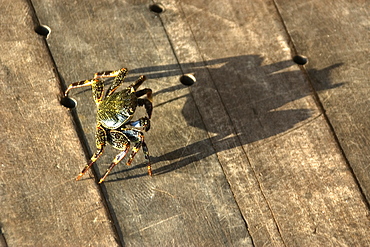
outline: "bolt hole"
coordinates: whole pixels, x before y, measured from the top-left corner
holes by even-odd
[[[308,60],[305,56],[299,55],[297,55],[293,57],[293,61],[297,64],[299,65],[303,65],[307,64]]]
[[[44,25],[40,25],[35,28],[35,32],[40,35],[46,37],[44,38],[48,38],[49,34],[51,33],[51,29],[48,26]]]
[[[184,85],[189,86],[193,85],[196,81],[196,77],[195,79],[194,75],[190,74],[184,74],[186,75],[182,75],[180,78],[180,82]]]
[[[73,99],[68,97],[63,97],[60,102],[64,107],[69,108],[71,109],[76,107],[77,106],[77,102]]]
[[[151,11],[158,14],[162,13],[164,10],[164,9],[163,5],[159,4],[153,4],[149,6],[150,11]]]

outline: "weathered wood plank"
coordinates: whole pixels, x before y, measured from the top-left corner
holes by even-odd
[[[128,169],[122,165],[114,171],[105,184],[109,201],[113,206],[113,213],[118,220],[123,240],[126,245],[233,245],[250,244],[249,235],[233,199],[221,169],[221,165],[256,246],[269,245],[362,245],[369,245],[369,228],[368,209],[325,120],[316,104],[304,75],[291,61],[292,52],[283,26],[272,1],[259,2],[231,1],[222,3],[191,1],[162,1],[166,11],[159,17],[147,11],[150,2],[123,2],[112,6],[105,2],[93,3],[82,1],[77,4],[60,4],[55,1],[35,2],[39,17],[54,30],[49,42],[52,52],[63,77],[67,83],[91,77],[96,70],[115,69],[124,66],[133,67],[131,81],[144,72],[152,79],[146,85],[156,91],[156,105],[153,118],[153,128],[146,136],[153,157],[155,178],[146,177],[144,165]],[[78,112],[93,152],[93,140],[95,113],[89,90],[82,90],[74,94],[79,103]],[[189,89],[178,84],[178,78],[183,72],[196,74],[198,82]],[[100,163],[99,170],[103,173],[116,152],[108,149]],[[330,79],[330,73],[337,65],[333,63],[315,69]],[[333,90],[329,82],[319,90]]]
[[[236,204],[206,131],[197,127],[203,124],[198,111],[189,94],[189,89],[178,82],[181,71],[172,50],[166,33],[158,16],[148,10],[152,1],[130,2],[119,2],[113,6],[106,2],[79,1],[73,4],[63,3],[59,1],[34,1],[40,20],[52,28],[52,34],[48,40],[52,53],[61,74],[67,84],[79,80],[90,78],[97,71],[116,69],[122,67],[133,68],[127,81],[133,81],[140,74],[146,74],[149,79],[144,85],[153,89],[155,106],[152,121],[152,128],[146,135],[146,140],[152,156],[154,177],[148,177],[145,166],[143,156],[139,152],[131,168],[125,167],[124,162],[116,167],[103,185],[107,191],[107,199],[112,206],[112,212],[118,220],[118,224],[124,244],[128,246],[250,246],[251,242],[246,225]],[[78,100],[77,110],[92,153],[95,150],[94,140],[95,124],[95,109],[90,89],[71,91],[71,96]],[[108,148],[97,166],[99,175],[103,173],[118,152]],[[76,175],[85,164],[76,162],[75,168]],[[145,114],[140,110],[138,118]]]
[[[199,82],[192,87],[191,93],[195,101],[240,208],[248,224],[250,233],[256,245],[319,246],[324,243],[330,246],[346,245],[353,246],[365,246],[370,244],[369,231],[369,211],[336,142],[311,93],[309,85],[299,68],[291,63],[292,51],[279,16],[272,1],[256,2],[230,1],[219,4],[202,1],[162,1],[168,11],[162,15],[166,29],[183,70],[187,73],[194,73]],[[318,73],[328,76],[335,65],[329,63],[326,67],[320,67]],[[319,89],[331,91],[330,84]]]
[[[61,93],[58,80],[53,72],[54,65],[42,37],[35,33],[35,17],[28,1],[20,0],[15,0],[2,3],[0,21],[0,54],[0,114],[1,136],[0,148],[1,152],[0,175],[0,228],[1,235],[0,245],[17,246],[82,246],[95,245],[116,246],[115,233],[100,195],[98,188],[92,180],[87,180],[77,184],[74,180],[75,172],[75,163],[85,162],[85,156],[75,130],[71,116],[68,111],[60,105],[59,98]]]
[[[370,6],[370,1],[312,1],[297,3],[282,1],[277,1],[278,6],[298,53],[308,57],[309,62],[306,66],[310,79],[318,93],[320,101],[323,106],[343,150],[369,202],[370,200],[370,175],[369,171],[370,157],[370,102],[369,97],[370,93],[369,80],[370,34],[369,30],[370,18],[369,12]],[[323,72],[323,68],[330,68],[331,74]]]

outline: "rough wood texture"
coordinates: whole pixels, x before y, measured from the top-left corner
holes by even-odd
[[[370,106],[369,67],[370,47],[369,43],[370,39],[370,17],[369,13],[370,1],[310,1],[300,4],[284,1],[277,1],[279,9],[298,53],[307,56],[309,60],[307,67],[310,80],[313,84],[343,150],[369,202],[370,200],[370,130],[369,126]],[[322,71],[323,67],[331,69],[330,77]]]
[[[1,134],[0,148],[1,152],[0,175],[0,219],[2,237],[4,241],[0,241],[3,245],[16,246],[69,246],[78,245],[82,246],[97,245],[116,246],[115,234],[111,224],[97,186],[91,179],[78,183],[74,182],[76,162],[85,162],[85,158],[69,112],[59,104],[59,98],[61,92],[53,68],[53,64],[43,38],[34,32],[35,23],[34,14],[27,1],[14,0],[2,6],[1,22],[0,71],[0,99],[1,105],[0,112]]]
[[[274,5],[269,1],[248,4],[244,1],[230,1],[221,5],[191,1],[180,2],[166,1],[167,12],[163,15],[165,26],[184,72],[195,72],[199,83],[192,88],[192,94],[198,107],[239,206],[248,224],[251,236],[256,245],[272,244],[279,245],[296,246],[319,245],[323,243],[334,246],[341,245],[368,245],[370,240],[368,236],[369,228],[368,208],[337,145],[329,127],[315,103],[311,94],[308,83],[299,69],[290,62],[292,54],[284,29]],[[332,67],[319,68],[322,78],[328,81]],[[194,66],[191,62],[198,59],[203,61],[204,69],[199,71],[199,66]],[[320,90],[330,90],[323,86]]]
[[[179,82],[180,70],[160,18],[149,10],[150,1],[143,3],[118,2],[113,6],[105,2],[80,1],[76,4],[66,4],[59,1],[34,2],[41,22],[50,26],[53,32],[48,41],[54,58],[61,74],[67,84],[80,80],[91,78],[95,72],[127,67],[131,76],[126,81],[131,82],[141,74],[145,74],[149,80],[142,86],[152,88],[155,93],[155,106],[152,121],[152,128],[146,135],[146,141],[152,156],[154,177],[149,178],[141,151],[136,157],[131,168],[126,167],[122,161],[112,172],[103,185],[107,191],[107,198],[112,206],[112,212],[118,220],[122,244],[129,246],[217,246],[224,245],[247,246],[252,244],[247,228],[235,201],[206,131],[198,126],[203,124],[198,111],[189,94],[189,89]],[[71,96],[78,101],[77,110],[92,153],[95,151],[95,109],[90,88],[71,91]],[[97,166],[99,176],[104,173],[118,151],[108,147]],[[76,176],[85,163],[75,163]],[[142,117],[145,112],[140,109],[136,117]]]
[[[291,61],[296,49],[301,52],[305,29],[298,30],[292,15],[304,21],[294,10],[317,15],[314,20],[319,20],[326,12],[319,12],[321,1],[313,1],[305,5],[287,4],[283,1],[248,1],[234,0],[223,2],[188,0],[182,1],[162,0],[165,11],[159,15],[148,10],[153,1],[77,1],[73,3],[49,0],[33,2],[38,18],[52,30],[48,43],[61,76],[67,84],[92,77],[95,72],[126,67],[130,69],[129,83],[144,73],[149,79],[144,85],[153,89],[155,102],[151,129],[145,137],[152,156],[154,177],[147,177],[143,154],[138,154],[131,167],[126,167],[123,162],[115,168],[102,187],[121,245],[129,246],[370,246],[370,224],[368,203],[364,199],[349,166],[353,164],[346,151],[343,157],[340,146],[345,150],[347,136],[342,131],[338,108],[330,108],[331,91],[346,87],[340,83],[346,74],[337,72],[349,58],[343,52],[340,61],[323,59],[330,49],[323,49],[321,55],[308,48],[310,62],[307,73]],[[0,78],[15,78],[11,88],[2,82],[2,104],[16,110],[9,112],[1,111],[6,139],[1,149],[16,163],[23,164],[28,170],[1,168],[2,185],[6,188],[6,200],[2,201],[1,223],[6,241],[19,245],[23,239],[14,239],[19,230],[35,235],[26,244],[37,244],[42,242],[29,226],[40,224],[43,238],[60,242],[79,240],[81,244],[112,245],[114,237],[107,220],[97,227],[94,219],[102,219],[105,210],[91,204],[100,198],[92,179],[87,175],[79,182],[72,181],[86,162],[71,125],[72,119],[58,103],[57,81],[52,71],[53,64],[46,57],[41,38],[35,37],[31,21],[24,17],[25,3],[18,0],[17,12],[10,8],[8,12],[22,19],[24,34],[36,44],[27,44],[22,67],[10,59],[0,60],[8,74]],[[95,110],[90,88],[73,90],[70,95],[78,101],[77,111],[90,153],[94,152]],[[98,177],[105,171],[117,152],[109,148],[95,167]],[[325,31],[336,19],[336,15],[328,15],[327,22],[306,25],[306,32],[312,32],[316,26]],[[198,81],[189,88],[181,84],[178,77],[185,73],[194,74]],[[21,49],[24,38],[18,35],[9,45],[1,47],[5,56],[11,57],[15,39]],[[358,112],[351,116],[348,108],[344,109],[355,126],[368,126]],[[356,101],[368,106],[367,96],[349,89]],[[333,133],[317,99],[322,100],[331,124],[337,132]],[[366,11],[357,10],[360,22],[366,26]],[[19,135],[10,135],[14,122],[10,120],[15,118]],[[348,4],[339,1],[332,13],[340,11],[342,3],[349,10]],[[32,140],[27,143],[17,141],[19,136],[28,136]],[[319,98],[311,90],[310,81],[315,83]],[[365,188],[369,181],[365,174],[360,184]],[[35,177],[48,185],[48,190],[42,187]],[[312,44],[318,45],[324,38],[319,36]],[[79,231],[81,226],[90,227],[92,231]],[[345,91],[336,91],[334,99],[338,98]],[[42,231],[51,222],[52,231]],[[34,156],[47,150],[50,155]],[[42,131],[35,127],[45,121]],[[67,197],[73,189],[80,193]],[[360,73],[358,83],[367,77]],[[85,211],[87,216],[73,220]],[[26,212],[37,212],[36,219]],[[18,193],[16,199],[10,197],[11,193]],[[347,14],[348,19],[355,19],[355,15]],[[358,145],[366,145],[366,137]],[[137,118],[145,113],[139,109]],[[339,147],[335,135],[342,141]],[[81,239],[92,237],[89,243]],[[364,147],[362,155],[369,155]],[[41,167],[49,167],[42,174]],[[7,29],[7,40],[12,33]],[[39,122],[33,122],[33,113]],[[42,142],[46,136],[51,142]],[[357,40],[365,40],[356,34]],[[364,47],[366,42],[357,42]],[[16,226],[19,220],[23,227]]]

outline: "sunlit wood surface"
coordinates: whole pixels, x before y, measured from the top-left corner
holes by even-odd
[[[276,0],[253,1],[237,0],[226,1],[164,0],[154,7],[152,0],[105,1],[13,0],[2,4],[1,24],[0,91],[1,156],[0,169],[0,245],[5,246],[370,246],[370,220],[369,213],[370,183],[369,162],[370,158],[369,43],[369,2],[316,0],[304,2]],[[128,84],[143,74],[149,79],[141,86],[153,89],[154,108],[150,131],[144,135],[150,152],[154,176],[148,177],[144,157],[141,150],[129,168],[122,162],[117,165],[102,185],[96,184],[118,152],[109,146],[92,170],[79,181],[74,180],[95,150],[96,109],[90,88],[73,89],[69,95],[77,101],[76,109],[68,109],[60,104],[63,91],[72,82],[92,78],[95,72],[124,68],[129,68]],[[52,32],[46,37],[34,31],[40,24],[48,26]],[[191,85],[183,85],[182,75],[190,75],[197,80]],[[138,109],[134,118],[145,116],[145,110]]]

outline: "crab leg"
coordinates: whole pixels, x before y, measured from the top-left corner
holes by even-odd
[[[152,102],[152,90],[148,88],[147,88],[140,90],[136,92],[136,96],[139,97],[140,97],[146,94],[147,97],[150,102]]]
[[[152,114],[153,108],[152,102],[150,100],[146,99],[138,99],[138,105],[140,106],[144,106],[150,120]]]
[[[104,86],[104,82],[94,78],[94,79],[80,81],[70,84],[66,91],[65,92],[65,97],[68,97],[68,94],[71,89],[83,87],[87,86],[91,86],[92,88],[93,98],[96,104],[98,104],[101,102],[103,95]]]
[[[81,179],[81,178],[90,168],[95,162],[102,154],[103,152],[103,148],[102,148],[98,150],[97,151],[92,157],[89,162],[79,174],[76,179],[77,181]]]
[[[131,85],[135,90],[135,92],[146,79],[146,76],[144,75],[142,75],[138,78],[140,79],[138,79]]]
[[[151,177],[152,176],[152,172],[151,165],[149,157],[149,151],[145,142],[143,140],[142,142],[142,147],[145,158],[147,161],[147,165],[148,173]]]
[[[126,165],[131,165],[132,161],[139,150],[142,148],[145,158],[147,161],[148,174],[152,177],[151,162],[150,164],[149,152],[146,144],[144,140],[144,136],[143,133],[133,129],[128,128],[126,129],[122,129],[122,133],[126,134],[131,141],[136,143],[132,149],[132,153],[131,153]],[[137,128],[138,127],[142,127],[145,129],[149,128],[150,123],[148,118],[145,117],[133,122],[130,122],[130,125]]]
[[[90,79],[88,80],[84,80],[72,83],[73,84],[70,84],[65,92],[65,97],[67,97],[70,90],[74,88],[78,88],[88,86],[92,86],[93,82],[98,80],[94,79]]]
[[[144,131],[148,131],[150,128],[150,121],[147,117],[143,117],[135,121],[131,121],[127,124],[135,128],[136,129],[143,129]],[[121,129],[124,130],[125,130],[125,128]]]
[[[117,71],[113,71],[112,73],[113,73],[115,77],[112,84],[108,90],[107,92],[107,96],[111,95],[124,81],[124,79],[126,76],[128,72],[129,71],[125,68],[123,68]]]
[[[96,135],[95,133],[97,151],[94,154],[91,158],[89,162],[79,174],[76,179],[77,180],[79,180],[90,168],[102,154],[105,146],[106,144],[106,133],[104,129],[100,126],[98,125],[96,129]]]
[[[70,90],[74,88],[78,88],[88,86],[92,86],[94,90],[94,84],[99,84],[100,81],[102,85],[102,82],[97,78],[104,78],[115,77],[120,73],[123,71],[126,73],[127,73],[127,69],[123,68],[123,69],[112,71],[108,71],[98,72],[94,74],[94,78],[92,79],[75,82],[69,85],[69,86],[65,92],[65,97],[67,97]]]
[[[105,179],[112,169],[125,157],[129,148],[129,144],[128,143],[124,145],[124,150],[116,156],[114,160],[112,162],[110,166],[107,170],[103,177],[100,179],[99,184],[101,184]]]
[[[134,157],[140,149],[142,147],[144,154],[145,158],[147,161],[148,174],[151,176],[152,176],[151,164],[149,158],[149,152],[145,142],[143,140],[139,142],[133,147],[132,153],[131,153],[129,158],[126,164],[127,165],[131,165],[131,163]]]
[[[123,70],[128,70],[124,68],[123,69],[112,71],[108,71],[98,72],[94,74],[94,79],[97,78],[104,78],[115,77]]]

